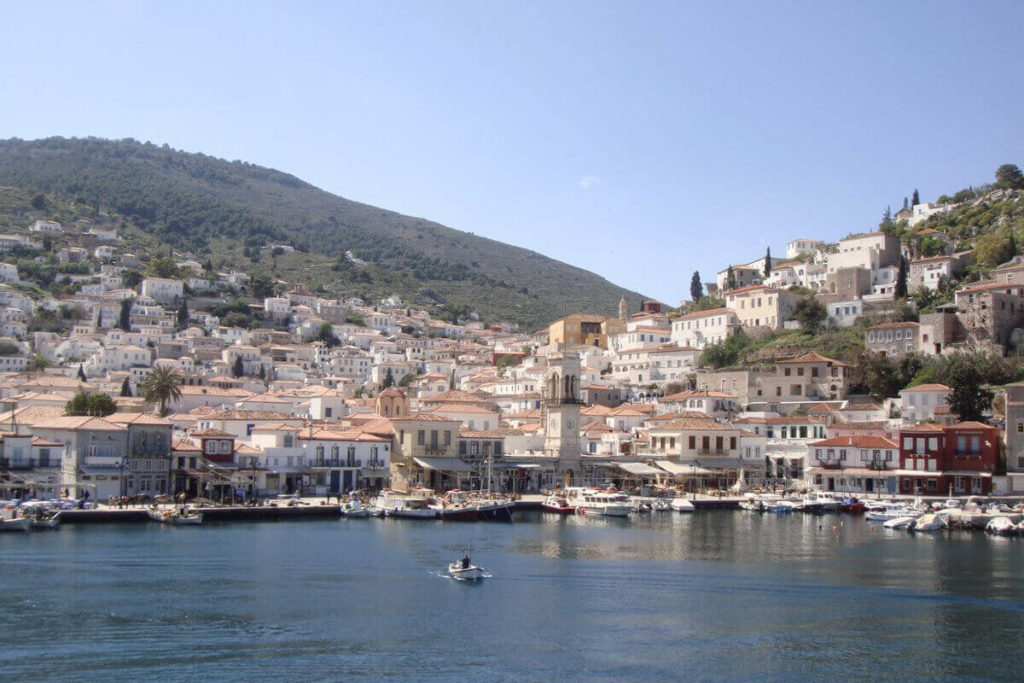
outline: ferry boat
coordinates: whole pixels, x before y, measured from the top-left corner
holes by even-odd
[[[419,495],[409,495],[387,490],[380,493],[375,503],[376,507],[384,511],[385,516],[390,517],[421,519],[437,519],[437,512],[429,506],[429,496]],[[424,494],[425,490],[417,493]]]
[[[618,492],[595,488],[571,487],[566,490],[568,502],[576,508],[578,514],[620,517],[627,517],[633,509],[628,497]]]
[[[541,507],[546,511],[561,514],[573,514],[576,510],[574,506],[570,505],[565,496],[556,494],[545,497]]]

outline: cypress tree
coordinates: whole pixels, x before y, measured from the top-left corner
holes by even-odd
[[[769,246],[766,251],[764,270],[764,275],[766,279],[771,276],[772,268],[772,264],[770,248]]]
[[[918,190],[915,188],[912,195],[912,199],[911,203],[913,205],[911,206],[920,204],[920,199]]]
[[[699,271],[694,271],[691,280],[690,286],[691,300],[695,303],[701,298],[703,290],[703,286],[701,282]]]

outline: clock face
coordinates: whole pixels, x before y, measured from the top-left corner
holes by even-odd
[[[552,417],[551,420],[551,424],[552,430],[557,430],[558,428],[558,420],[556,417]]]
[[[566,422],[566,426],[567,430],[571,430],[573,429],[575,425],[573,420],[569,420]]]

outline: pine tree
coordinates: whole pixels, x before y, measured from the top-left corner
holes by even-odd
[[[915,188],[912,195],[911,205],[914,206],[920,204],[920,199],[918,189]]]
[[[772,264],[770,248],[769,246],[766,251],[764,270],[764,275],[766,279],[770,277],[772,270]]]
[[[699,271],[694,271],[691,281],[690,288],[691,300],[695,303],[702,297],[703,287],[700,276]]]

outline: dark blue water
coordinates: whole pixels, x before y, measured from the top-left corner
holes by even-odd
[[[628,522],[519,513],[516,523],[441,523],[374,519],[210,525],[193,529],[155,526],[68,526],[56,532],[0,535],[0,674],[2,680],[327,680],[388,678],[429,680],[820,679],[1022,679],[1024,672],[1018,654],[1024,647],[1024,541],[962,532],[933,536],[883,530],[856,518],[764,515],[715,511],[688,515],[661,513]],[[465,546],[494,577],[476,585],[438,576]]]

